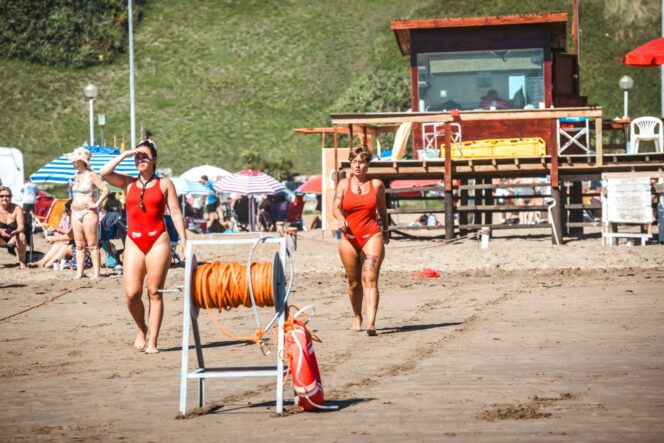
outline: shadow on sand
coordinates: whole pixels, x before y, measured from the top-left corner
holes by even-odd
[[[445,323],[425,324],[406,325],[406,326],[378,328],[379,334],[388,334],[406,332],[410,332],[429,329],[436,328],[441,328],[453,326],[462,325],[462,322],[449,322]]]
[[[200,347],[204,349],[209,348],[214,348],[230,346],[241,345],[252,346],[256,346],[253,342],[241,340],[228,340],[226,341],[218,341],[204,344]],[[159,352],[168,352],[181,351],[182,347],[179,346],[172,347],[163,349],[159,348]],[[189,350],[195,350],[195,346],[196,345],[192,344],[189,346]],[[269,340],[263,340],[267,343]]]

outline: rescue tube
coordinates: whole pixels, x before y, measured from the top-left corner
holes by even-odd
[[[285,327],[286,331],[285,338],[285,349],[293,383],[294,390],[299,399],[299,403],[304,410],[311,411],[333,409],[337,409],[337,406],[324,406],[324,391],[317,361],[313,346],[313,340],[320,341],[317,337],[313,336],[307,328],[305,323],[297,318],[306,308],[297,313],[290,319]]]

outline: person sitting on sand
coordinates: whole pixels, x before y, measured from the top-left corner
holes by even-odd
[[[339,243],[339,254],[347,275],[348,291],[354,316],[352,329],[360,332],[362,325],[362,311],[363,299],[367,300],[367,335],[376,336],[375,322],[379,300],[378,280],[380,269],[385,253],[385,246],[390,240],[387,228],[387,210],[384,184],[378,179],[368,179],[367,172],[373,153],[366,147],[358,147],[351,151],[349,158],[351,169],[350,177],[338,183],[333,202],[333,212],[338,228],[343,234]],[[383,223],[382,228],[377,219],[377,210]]]
[[[22,209],[19,205],[12,203],[12,190],[8,187],[0,186],[0,246],[7,246],[11,248],[16,248],[20,268],[25,270],[27,266],[25,262],[26,254],[26,237],[24,233],[25,228],[24,213]]]
[[[65,203],[65,213],[62,218],[60,225],[52,230],[56,233],[52,235],[46,235],[46,241],[52,245],[42,259],[36,262],[28,263],[28,267],[33,268],[41,267],[50,268],[56,262],[64,258],[72,257],[72,245],[74,245],[74,236],[71,224],[71,199]]]

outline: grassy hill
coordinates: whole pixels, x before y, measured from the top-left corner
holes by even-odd
[[[291,128],[329,125],[329,110],[357,103],[356,92],[373,83],[374,94],[360,105],[382,110],[393,103],[392,95],[408,96],[408,90],[398,90],[408,75],[408,62],[401,57],[388,23],[393,19],[571,11],[571,0],[524,0],[520,2],[471,0],[459,2],[424,0],[312,1],[214,0],[187,2],[149,0],[142,5],[143,20],[135,30],[137,125],[151,130],[160,148],[160,167],[170,167],[177,173],[197,164],[209,163],[233,170],[241,168],[241,153],[252,151],[271,159],[290,158],[299,172],[316,173],[320,165],[319,139],[292,133]],[[88,81],[100,88],[94,111],[106,114],[106,144],[129,137],[128,61],[126,56],[116,57],[116,62],[83,69],[59,68],[0,58],[0,146],[14,146],[23,150],[29,173],[62,152],[68,151],[88,139],[88,106],[82,90]],[[608,118],[622,113],[622,93],[616,84],[621,75],[630,74],[636,82],[629,99],[631,114],[659,114],[659,70],[653,69],[625,68],[619,59],[632,48],[660,34],[659,0],[587,0],[583,2],[581,54],[582,90],[591,102],[602,105]],[[396,78],[397,82],[381,81]]]

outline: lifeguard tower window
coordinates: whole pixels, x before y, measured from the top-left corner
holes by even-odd
[[[538,108],[544,101],[544,79],[543,68],[544,58],[542,49],[515,49],[484,51],[432,53],[422,53],[417,55],[419,103],[419,111],[438,111],[454,109],[472,110],[477,109],[511,109]]]

